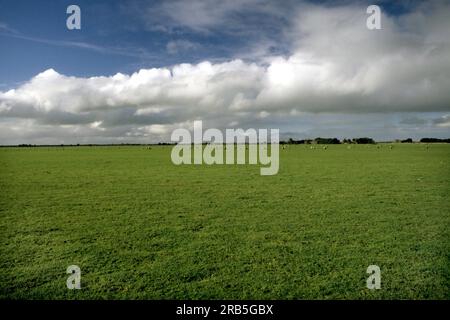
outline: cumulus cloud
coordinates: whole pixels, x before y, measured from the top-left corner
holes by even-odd
[[[130,138],[139,139],[165,139],[176,126],[189,126],[195,118],[207,120],[210,126],[223,127],[230,123],[253,126],[283,117],[289,119],[300,118],[306,114],[354,114],[410,112],[450,112],[450,42],[448,37],[450,5],[439,4],[420,7],[415,11],[397,17],[382,15],[382,30],[367,30],[365,7],[352,5],[336,7],[304,5],[300,8],[285,35],[292,47],[292,53],[286,56],[271,56],[255,63],[237,59],[220,63],[206,61],[196,64],[181,64],[164,68],[142,69],[130,75],[122,74],[86,78],[67,76],[52,69],[46,70],[14,89],[0,93],[0,115],[5,136],[10,138],[22,129],[22,135],[33,132],[44,137],[76,135],[85,140],[92,138],[119,141]],[[186,21],[193,29],[210,27],[212,23],[208,19],[221,20],[228,8],[220,8],[218,12],[207,17]],[[191,49],[187,42],[174,42],[167,46],[168,51]],[[445,121],[435,124],[445,128]]]

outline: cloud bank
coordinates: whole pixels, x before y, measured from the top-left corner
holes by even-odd
[[[420,5],[415,11],[398,16],[382,15],[382,30],[367,30],[365,6],[352,5],[333,7],[301,5],[284,34],[291,48],[290,54],[283,56],[267,56],[257,61],[239,59],[218,63],[206,61],[195,64],[179,64],[164,68],[142,69],[130,75],[122,74],[84,78],[63,75],[52,69],[46,70],[14,89],[0,92],[1,144],[15,143],[31,138],[38,143],[115,142],[154,142],[166,140],[173,128],[190,126],[194,120],[203,119],[206,126],[223,128],[233,126],[257,127],[263,125],[281,126],[281,131],[303,124],[302,119],[317,119],[317,115],[353,115],[347,119],[359,119],[364,114],[435,113],[440,115],[429,126],[447,130],[450,107],[450,40],[448,36],[450,5],[437,2],[431,5]],[[196,21],[193,27],[202,32],[213,23],[212,16],[205,21]],[[186,42],[173,42],[168,51],[193,49]],[[413,117],[406,117],[402,124],[409,126]],[[221,12],[218,20],[225,19]]]

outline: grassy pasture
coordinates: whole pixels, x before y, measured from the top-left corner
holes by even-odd
[[[260,176],[258,165],[173,166],[170,159],[171,147],[104,147],[0,148],[0,298],[55,299],[317,299],[450,299],[450,145],[437,144],[433,146],[396,144],[393,149],[382,143],[381,147],[361,145],[330,145],[327,150],[301,145],[280,149],[280,172],[274,176]],[[366,268],[373,263],[381,267],[383,289],[371,291],[366,288]],[[82,290],[67,290],[65,269],[72,264],[80,266]]]

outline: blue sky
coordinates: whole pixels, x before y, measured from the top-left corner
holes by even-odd
[[[110,75],[118,72],[129,73],[142,68],[160,67],[184,62],[193,63],[207,59],[215,61],[230,59],[259,38],[258,34],[262,27],[271,32],[269,38],[276,38],[281,18],[273,25],[264,26],[264,16],[247,10],[239,19],[243,24],[256,24],[257,32],[244,35],[237,29],[224,30],[220,27],[212,31],[191,29],[189,26],[164,24],[158,14],[158,7],[165,2],[147,1],[8,1],[1,0],[0,5],[0,22],[6,28],[0,29],[1,45],[7,50],[2,50],[0,64],[0,83],[10,87],[21,81],[25,81],[40,72],[50,68],[67,75],[79,76]],[[66,7],[74,3],[80,6],[82,13],[82,30],[67,30],[66,25]],[[177,41],[181,43],[193,43],[178,49],[168,50],[167,45]],[[274,46],[274,51],[283,49]],[[146,12],[153,8],[155,13]]]
[[[38,73],[50,68],[57,70],[65,74],[76,76],[89,76],[101,74],[107,75],[119,72],[129,72],[141,67],[149,67],[165,64],[165,50],[166,34],[151,32],[136,27],[136,22],[132,17],[121,12],[120,2],[116,1],[80,1],[76,3],[82,8],[82,30],[67,30],[66,25],[66,8],[74,1],[1,1],[0,21],[13,31],[5,30],[0,34],[2,46],[8,50],[2,50],[0,65],[2,72],[0,76],[0,82],[9,86],[15,83],[27,80]],[[91,48],[77,47],[77,43],[95,46]]]
[[[0,0],[0,120],[3,125],[0,143],[39,142],[45,143],[102,142],[153,142],[167,139],[174,127],[187,126],[197,119],[204,119],[211,126],[222,128],[233,126],[279,126],[282,133],[300,137],[373,135],[378,140],[427,136],[449,137],[450,101],[445,89],[450,82],[448,26],[449,1],[272,1],[268,0],[114,1],[23,1]],[[369,31],[365,28],[366,7],[374,3],[381,7],[383,30]],[[66,25],[66,7],[76,3],[81,9],[81,30],[67,30]],[[77,103],[62,101],[63,97],[72,97]],[[103,100],[95,101],[90,96],[101,96]],[[189,91],[178,89],[181,82]]]

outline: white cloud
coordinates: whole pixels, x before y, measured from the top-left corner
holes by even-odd
[[[180,64],[165,68],[142,69],[130,75],[120,74],[87,78],[65,76],[52,69],[46,70],[14,89],[0,93],[0,114],[4,133],[9,137],[22,128],[23,132],[34,132],[46,139],[74,129],[80,139],[90,138],[119,140],[125,137],[148,137],[152,135],[162,138],[177,124],[187,124],[196,119],[207,119],[211,126],[225,126],[231,122],[253,126],[281,115],[287,118],[303,117],[305,113],[345,113],[445,112],[450,110],[450,45],[447,33],[450,25],[443,12],[450,13],[450,6],[441,4],[395,18],[383,15],[381,31],[369,31],[365,24],[365,8],[358,6],[330,7],[302,6],[296,21],[285,35],[291,42],[293,54],[268,58],[262,63],[250,63],[237,59],[222,63],[203,62],[196,64]],[[228,9],[221,7],[211,16],[196,20],[194,16],[184,23],[199,29],[211,27],[209,19],[216,21],[223,18]],[[189,43],[179,41],[167,46],[167,50],[172,51],[192,49]],[[49,128],[57,128],[53,133]]]

